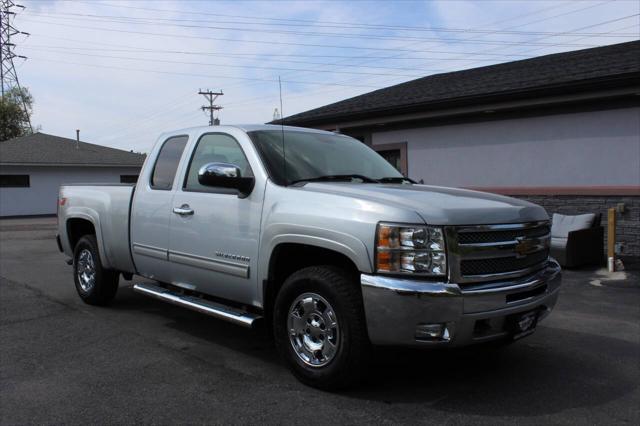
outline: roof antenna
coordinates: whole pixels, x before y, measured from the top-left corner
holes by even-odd
[[[284,114],[283,110],[282,91],[281,78],[279,75],[278,79],[279,85],[280,111],[280,117],[281,131],[282,144],[283,154],[283,169],[285,184],[285,186],[288,186],[288,183],[286,167],[286,153],[285,146],[284,123]]]

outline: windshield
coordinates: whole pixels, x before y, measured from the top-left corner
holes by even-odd
[[[272,180],[280,185],[288,185],[292,183],[308,180],[319,180],[324,177],[341,178],[345,180],[356,179],[363,182],[388,178],[400,178],[404,177],[392,165],[370,148],[356,139],[343,135],[284,130],[284,156],[283,152],[283,132],[279,130],[267,130],[248,132],[267,167]],[[286,157],[286,168],[284,163]]]

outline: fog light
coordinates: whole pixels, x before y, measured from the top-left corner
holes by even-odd
[[[450,337],[449,332],[447,328],[446,323],[439,323],[435,324],[421,324],[417,325],[415,332],[415,337],[417,340],[438,341],[449,341]]]

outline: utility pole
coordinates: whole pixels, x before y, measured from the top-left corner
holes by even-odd
[[[11,0],[0,0],[0,85],[1,87],[0,92],[3,99],[6,92],[16,87],[22,96],[22,91],[13,61],[14,58],[27,59],[27,57],[20,55],[14,53],[15,44],[11,42],[11,37],[20,34],[29,36],[29,33],[19,31],[13,24],[13,20],[16,14],[13,8],[24,9],[25,7],[16,3]],[[21,95],[21,97],[24,113],[27,118],[31,131],[33,131],[24,99]]]
[[[219,125],[220,122],[218,118],[214,118],[214,111],[218,111],[224,108],[219,105],[214,105],[214,102],[218,97],[223,95],[223,91],[216,92],[210,91],[212,90],[202,91],[200,88],[198,94],[205,96],[209,103],[209,106],[203,106],[200,108],[204,111],[208,110],[210,117],[209,124],[210,126]]]

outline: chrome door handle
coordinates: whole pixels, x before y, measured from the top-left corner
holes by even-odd
[[[173,213],[184,216],[187,215],[192,215],[194,214],[194,210],[190,208],[188,204],[183,204],[182,206],[173,208]]]

